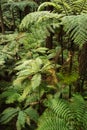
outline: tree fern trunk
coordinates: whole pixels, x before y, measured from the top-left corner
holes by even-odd
[[[14,30],[16,26],[15,23],[14,11],[12,8],[12,14],[13,24],[13,28]]]
[[[80,86],[80,92],[82,95],[83,91],[84,81],[85,81],[83,78]]]
[[[59,40],[61,47],[61,56],[62,66],[64,62],[64,58],[63,49],[64,49],[63,46],[63,27],[61,25],[59,36]]]
[[[87,79],[87,43],[85,43],[82,48],[80,52],[79,59],[79,72],[80,78],[82,81],[81,85],[80,86],[80,93],[82,91],[83,92],[84,83]]]
[[[46,39],[46,46],[47,48],[52,49],[53,47],[53,34],[54,33],[50,32],[50,37],[49,35]]]
[[[2,33],[5,34],[4,24],[3,19],[3,17],[1,4],[0,2],[0,13],[1,25]]]
[[[23,11],[19,10],[19,14],[20,22],[21,24],[22,16],[22,12]]]
[[[74,49],[74,44],[72,40],[70,44],[72,45],[70,45],[70,49],[69,56],[70,54],[69,58],[70,56],[69,68],[69,72],[70,76],[72,73],[73,61]],[[69,98],[71,98],[72,94],[72,85],[70,83],[69,88]]]

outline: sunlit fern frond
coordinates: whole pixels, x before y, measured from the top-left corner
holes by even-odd
[[[42,24],[43,23],[45,28],[46,26],[47,28],[48,23],[50,27],[50,25],[57,26],[59,26],[59,23],[58,22],[62,16],[63,15],[59,15],[55,13],[51,13],[48,11],[37,11],[39,12],[34,12],[29,14],[26,16],[25,17],[22,21],[21,26],[20,24],[20,29],[23,30],[29,30],[33,25],[38,24],[39,24],[39,27],[41,23]]]
[[[80,45],[84,44],[87,40],[87,14],[80,14],[82,15],[79,15],[75,16],[77,15],[67,16],[63,17],[62,22],[63,23],[65,32],[72,38],[73,41],[74,39],[74,42]]]
[[[87,0],[71,0],[70,3],[71,9],[73,13],[77,14],[81,14],[83,12],[87,12]]]
[[[42,10],[46,7],[49,6],[53,6],[55,11],[59,13],[65,13],[66,15],[73,14],[80,14],[82,12],[87,12],[87,0],[53,0],[50,2],[45,2],[40,5],[38,9],[38,10]]]

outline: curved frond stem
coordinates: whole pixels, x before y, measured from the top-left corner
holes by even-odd
[[[38,11],[40,11],[44,10],[45,7],[49,6],[53,6],[55,8],[53,9],[60,10],[60,6],[52,2],[45,2],[43,3],[39,6]]]

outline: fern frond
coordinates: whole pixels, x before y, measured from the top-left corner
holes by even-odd
[[[31,84],[33,91],[35,89],[40,85],[41,81],[41,74],[38,73],[34,75],[31,80]]]
[[[25,127],[26,117],[27,117],[26,113],[23,112],[25,111],[19,111],[16,124],[17,130],[20,130]]]
[[[18,94],[17,91],[13,89],[10,89],[5,91],[0,95],[1,100],[2,99],[6,98],[6,101],[5,99],[6,104],[14,103],[16,100],[17,102],[17,100],[20,96],[19,92]]]
[[[51,13],[48,11],[39,11],[37,12],[31,13],[26,16],[25,17],[22,21],[21,26],[20,24],[20,29],[23,30],[27,30],[25,29],[29,30],[32,26],[32,25],[37,24],[40,22],[40,23],[44,23],[45,21],[44,28],[46,25],[46,23],[49,19],[51,26],[54,22],[55,25],[55,22],[58,27],[58,24],[59,26],[58,21],[60,18],[61,17],[63,16],[61,15],[59,15],[55,13]],[[39,25],[40,27],[40,24]]]
[[[61,100],[56,101],[58,100],[53,99],[53,100],[48,102],[48,106],[59,118],[63,118],[64,120],[68,120],[66,119],[70,120],[71,118],[72,113],[71,112],[69,107],[67,106],[70,105],[66,102]]]
[[[87,0],[72,0],[70,1],[70,5],[71,7],[73,12],[79,14],[83,12],[86,12],[87,10]]]
[[[65,16],[62,20],[62,24],[64,25],[64,29],[68,35],[72,38],[73,41],[74,39],[74,42],[80,45],[84,44],[87,40],[87,14],[81,14],[83,15],[79,15],[75,16],[76,15],[70,16]]]
[[[19,98],[18,99],[19,102],[23,102],[27,97],[31,89],[31,86],[28,82],[27,85],[22,85],[23,89],[23,91]]]
[[[60,10],[55,10],[58,11],[59,13],[65,13],[66,15],[69,15],[69,14],[81,14],[82,12],[85,12],[86,13],[87,12],[87,0],[52,0],[52,3],[54,3],[56,5],[60,6]],[[43,8],[43,6],[45,6],[46,4],[41,4],[40,6]],[[49,6],[50,4],[48,4]],[[42,7],[41,5],[43,5]]]
[[[52,2],[46,2],[42,3],[38,8],[38,11],[42,11],[45,7],[49,6],[53,6],[56,10],[60,10],[61,9],[60,5],[58,5]]]
[[[15,69],[19,71],[18,74],[17,72],[18,77],[21,77],[25,76],[25,77],[36,73],[39,72],[40,68],[43,63],[41,59],[40,58],[36,58],[34,61],[34,59],[30,60],[26,60],[21,62]]]
[[[1,113],[0,118],[0,123],[2,124],[6,124],[7,123],[14,118],[17,114],[19,110],[20,109],[10,107],[6,109]]]
[[[52,98],[46,102],[46,106],[48,107],[40,118],[39,121],[38,127],[37,130],[76,130],[80,129],[85,130],[87,129],[87,121],[86,123],[87,117],[87,107],[86,103],[82,97],[78,95],[74,95],[73,100],[72,98],[71,102],[67,102],[63,100],[55,98],[53,100]]]
[[[87,129],[86,125],[87,127],[87,121],[86,123],[87,117],[87,107],[86,103],[82,97],[80,96],[82,95],[74,95],[73,99],[72,97],[72,102],[70,108],[71,106],[71,110],[73,113],[74,117],[76,121],[75,126],[78,127],[79,126],[80,128],[80,126],[85,129],[86,127]]]
[[[64,122],[64,120],[59,118],[55,115],[53,115],[50,113],[48,113],[46,118],[46,116],[45,114],[45,118],[41,119],[40,117],[40,122],[39,126],[37,130],[69,130],[67,126],[66,122]],[[49,118],[48,116],[49,115]]]
[[[10,7],[10,9],[18,8],[19,9],[22,11],[24,11],[25,7],[28,6],[35,9],[36,8],[38,7],[37,3],[33,1],[28,1],[24,0],[26,1],[19,1],[15,2],[17,1],[13,2],[8,2],[4,4],[3,5],[4,8],[9,7]]]
[[[36,122],[38,121],[39,115],[37,111],[31,107],[28,108],[23,111],[27,114],[27,117],[28,115],[30,119]]]
[[[55,101],[55,99],[51,99],[51,101],[47,103],[49,104],[47,105],[48,107],[44,114],[42,115],[40,119],[39,126],[37,129],[38,130],[69,130],[70,128],[70,126],[72,130],[73,130],[73,125],[72,127],[70,123],[70,121],[73,122],[72,119],[73,119],[72,112],[71,112],[69,107],[67,103],[61,100],[56,99]]]

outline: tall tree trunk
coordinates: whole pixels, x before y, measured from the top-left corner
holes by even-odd
[[[54,35],[48,28],[49,33],[50,31],[50,36],[47,36],[46,41],[46,47],[50,49],[54,48],[53,47],[53,35]],[[53,11],[53,7],[51,6],[47,6],[46,9],[47,11],[51,11],[52,12]]]
[[[0,15],[1,25],[2,33],[5,34],[4,24],[3,20],[3,16],[2,12],[1,1],[0,3]]]
[[[54,33],[50,32],[50,37],[49,35],[46,39],[46,46],[47,48],[52,49],[53,47],[53,34]]]
[[[70,50],[69,54],[70,56],[69,69],[69,73],[71,76],[72,72],[73,62],[74,48],[74,44],[73,41],[71,41]],[[69,98],[71,98],[72,94],[72,85],[70,83],[69,88]]]
[[[61,49],[61,62],[63,66],[64,61],[64,57],[63,48],[64,50],[63,43],[63,26],[61,26],[60,31],[58,37],[59,43],[60,41]]]
[[[13,26],[14,31],[16,26],[15,23],[15,19],[14,14],[14,10],[12,8],[12,14]]]
[[[87,81],[87,43],[85,43],[85,45],[84,43],[80,52],[79,59],[79,72],[80,78],[82,82],[80,86],[80,92],[83,93],[83,88],[84,90],[83,86],[84,88],[84,82]]]
[[[19,10],[19,14],[20,22],[21,24],[22,18],[22,12],[23,11]]]
[[[24,16],[25,16],[30,13],[30,7],[28,6],[26,6],[24,10]]]

